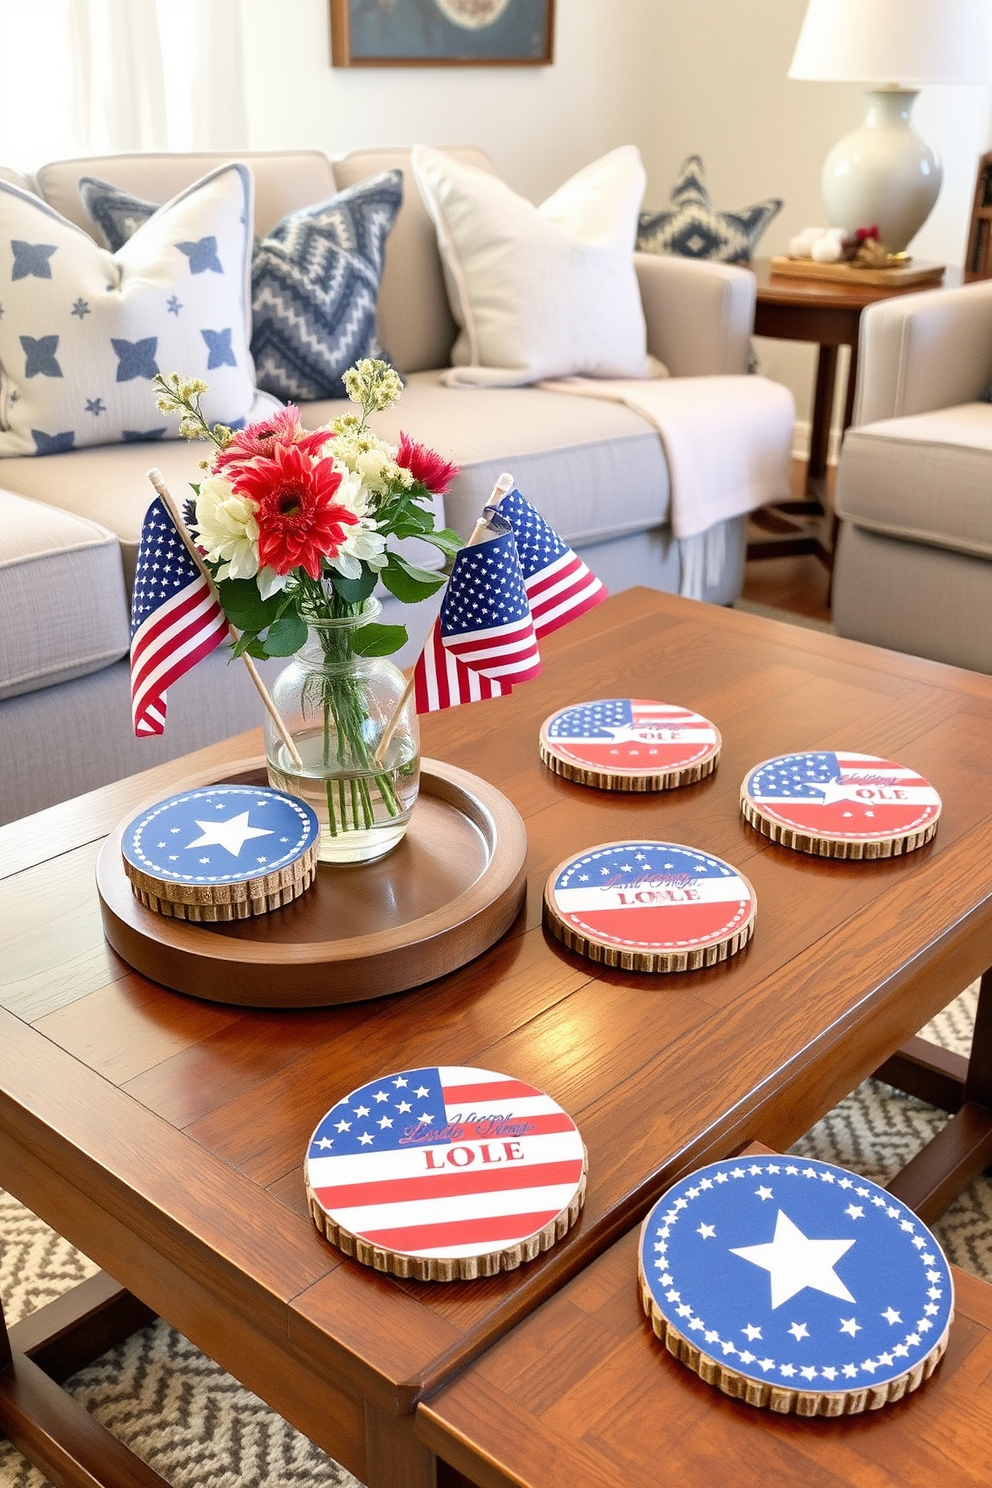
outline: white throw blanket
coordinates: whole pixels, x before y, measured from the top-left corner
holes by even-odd
[[[759,375],[731,375],[637,380],[599,380],[573,378],[542,382],[540,386],[550,391],[605,399],[625,404],[657,428],[664,447],[670,479],[670,524],[682,554],[681,594],[699,599],[706,585],[718,584],[725,557],[723,521],[789,497],[794,411],[793,397],[785,387]]]

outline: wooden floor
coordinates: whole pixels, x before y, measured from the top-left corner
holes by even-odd
[[[816,555],[807,553],[793,556],[752,560],[746,564],[742,598],[757,604],[790,611],[817,620],[830,621],[829,599],[829,571]],[[803,462],[793,461],[793,495],[799,499],[805,492],[805,466]],[[749,540],[767,539],[771,535],[762,515],[763,525],[749,524]],[[809,525],[823,536],[829,533],[830,519],[828,515],[813,520]],[[831,467],[826,482],[826,500],[832,500],[835,467]]]

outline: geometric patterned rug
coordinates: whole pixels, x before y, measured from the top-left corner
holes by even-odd
[[[359,1488],[358,1481],[161,1320],[79,1372],[66,1386],[90,1411],[175,1488]],[[945,1114],[874,1080],[867,1080],[798,1142],[793,1152],[841,1164],[884,1184],[948,1120]],[[87,1259],[9,1196],[0,1191],[0,1291],[10,1324],[95,1271]],[[992,1179],[982,1176],[967,1189],[934,1228],[951,1261],[992,1281]],[[977,994],[977,982],[922,1030],[925,1037],[968,1055]],[[6,1440],[0,1439],[0,1488],[45,1488],[46,1481]]]

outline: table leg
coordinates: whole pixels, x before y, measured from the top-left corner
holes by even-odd
[[[58,1488],[168,1488],[167,1482],[122,1445],[18,1346],[25,1324],[19,1324],[9,1333],[0,1304],[0,1431]],[[38,1345],[36,1352],[43,1355],[47,1340],[42,1338],[36,1323],[33,1332]],[[60,1314],[60,1331],[65,1338],[65,1308]],[[122,1291],[112,1282],[116,1294]]]
[[[808,476],[814,479],[824,477],[827,471],[830,431],[836,376],[838,348],[832,345],[820,345],[813,405],[808,468]]]
[[[415,1434],[415,1414],[397,1416],[383,1411],[367,1401],[365,1405],[366,1481],[368,1488],[437,1488],[437,1457],[421,1443]]]
[[[972,1049],[961,1088],[961,1104],[948,1123],[889,1184],[889,1189],[929,1223],[938,1218],[965,1186],[992,1163],[992,972],[990,968],[981,978]]]

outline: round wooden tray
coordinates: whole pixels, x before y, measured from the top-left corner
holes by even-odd
[[[215,1002],[264,1007],[320,1006],[365,1000],[409,989],[453,971],[487,949],[511,926],[525,898],[526,828],[517,810],[497,789],[472,774],[436,760],[422,760],[420,796],[403,841],[382,859],[367,865],[319,865],[315,886],[293,903],[259,918],[215,924],[197,924],[166,918],[148,909],[135,897],[122,865],[121,839],[133,812],[105,842],[96,865],[105,935],[116,953],[142,974],[170,988]],[[224,783],[265,783],[264,761],[257,757],[233,762]],[[218,782],[215,771],[186,782],[191,787]]]

